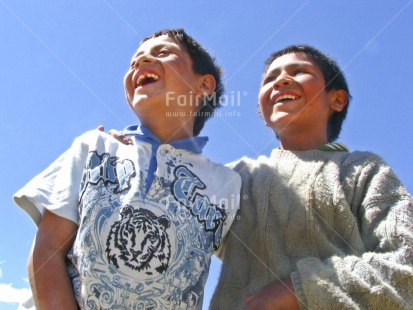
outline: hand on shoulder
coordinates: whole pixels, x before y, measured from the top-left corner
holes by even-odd
[[[113,129],[112,129],[108,131],[108,134],[120,142],[126,145],[132,145],[133,143],[131,137],[126,136],[120,131]],[[97,128],[97,130],[104,132],[104,126],[100,125]]]

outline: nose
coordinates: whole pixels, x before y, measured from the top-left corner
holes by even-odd
[[[138,56],[134,59],[133,67],[135,68],[135,69],[139,67],[140,65],[145,64],[150,64],[155,62],[155,60],[153,56],[149,54],[142,54]]]
[[[273,87],[275,88],[281,86],[288,86],[292,84],[292,80],[290,76],[287,72],[281,72],[277,77],[274,82]]]

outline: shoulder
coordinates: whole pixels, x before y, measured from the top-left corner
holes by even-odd
[[[367,183],[369,179],[378,175],[395,177],[390,165],[389,167],[382,157],[372,152],[366,151],[340,152],[320,151],[318,159],[321,161],[325,162],[323,170],[328,171],[328,173],[338,174],[341,180],[347,179],[352,183],[364,179]]]
[[[354,152],[343,153],[346,162],[350,163],[354,162],[355,163],[370,163],[368,162],[379,164],[385,164],[385,163],[382,157],[372,152],[366,151],[352,151]]]
[[[207,167],[207,170],[212,172],[212,170],[215,174],[228,176],[233,177],[240,180],[240,177],[238,172],[227,165],[221,164],[222,163],[217,163],[202,155],[202,160],[206,163],[208,164],[204,166]]]
[[[226,166],[236,171],[245,170],[246,170],[250,171],[259,166],[268,162],[269,158],[265,156],[259,156],[259,157],[255,159],[245,156],[237,160],[226,164]]]
[[[386,173],[393,173],[391,168],[380,155],[371,152],[365,151],[353,151],[355,152],[345,153],[343,157],[341,165],[341,169],[361,173],[364,171],[364,174]]]
[[[407,190],[402,182],[391,167],[388,165],[382,157],[374,153],[370,152],[354,151],[356,152],[349,153],[341,165],[341,178],[345,180],[353,186],[357,186],[359,189],[363,188],[373,194],[372,197],[384,196],[388,197],[395,195],[409,196]]]
[[[111,152],[123,147],[129,147],[123,144],[108,134],[104,132],[97,130],[91,130],[82,134],[75,139],[72,144],[72,148],[78,149],[84,151],[94,150],[107,151]]]
[[[240,183],[241,178],[238,173],[233,170],[225,165],[213,161],[209,158],[202,154],[195,153],[187,150],[174,148],[174,147],[169,145],[168,148],[172,151],[169,156],[173,162],[173,166],[185,165],[188,169],[204,179],[210,179],[218,184],[222,182],[224,185],[228,180],[232,180],[233,184]]]
[[[226,164],[226,166],[234,171],[239,174],[244,182],[249,179],[254,178],[262,174],[265,174],[268,169],[271,169],[270,160],[267,156],[262,155],[257,158],[252,158],[245,156],[235,161]]]
[[[89,130],[91,131],[87,131],[82,134],[75,139],[75,142],[82,143],[96,143],[96,141],[100,141],[111,140],[116,141],[116,140],[106,133],[98,130]]]

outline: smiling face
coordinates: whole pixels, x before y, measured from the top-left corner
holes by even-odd
[[[318,66],[308,57],[302,53],[290,53],[276,58],[270,65],[263,78],[259,94],[259,101],[261,113],[267,125],[274,130],[282,142],[286,139],[312,139],[321,143],[327,143],[327,125],[330,115],[335,111],[340,109],[336,101],[337,94],[335,90],[325,92],[325,81],[322,73]]]
[[[166,35],[156,37],[152,38],[142,43],[135,54],[132,58],[130,68],[126,74],[124,80],[125,92],[127,100],[129,104],[144,125],[150,128],[153,122],[159,122],[160,125],[165,121],[171,121],[171,116],[167,114],[170,111],[186,113],[188,120],[188,115],[197,111],[197,106],[198,96],[200,91],[198,86],[202,76],[193,72],[191,59],[188,53],[184,47],[173,39]],[[175,117],[173,121],[178,121]]]

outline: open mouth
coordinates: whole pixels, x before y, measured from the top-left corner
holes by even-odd
[[[156,74],[152,73],[145,73],[141,75],[140,75],[137,80],[136,83],[136,87],[143,86],[156,82],[160,77]]]
[[[282,102],[286,102],[294,100],[299,99],[299,96],[297,96],[290,94],[285,94],[280,96],[276,99],[275,104],[278,103]]]

